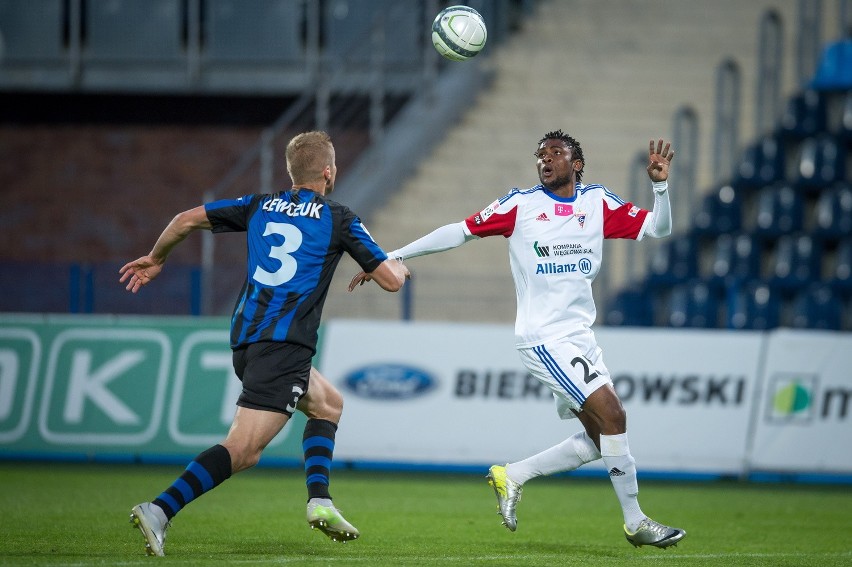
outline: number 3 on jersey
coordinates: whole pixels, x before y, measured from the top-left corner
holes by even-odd
[[[283,236],[285,241],[280,245],[271,247],[268,256],[281,262],[280,268],[274,272],[269,272],[258,266],[252,276],[254,280],[261,284],[269,286],[278,286],[292,279],[297,269],[297,262],[291,254],[301,246],[303,239],[302,233],[296,226],[286,223],[268,222],[263,235],[264,237],[274,234]]]

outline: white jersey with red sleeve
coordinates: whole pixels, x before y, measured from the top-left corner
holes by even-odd
[[[551,339],[573,335],[581,342],[593,337],[591,327],[597,315],[592,293],[592,283],[601,266],[603,239],[608,238],[642,239],[648,211],[624,201],[604,186],[596,184],[582,185],[578,183],[573,198],[560,197],[540,185],[525,190],[515,189],[477,213],[465,219],[466,230],[478,237],[501,235],[509,240],[510,265],[517,293],[517,312],[515,330],[517,346],[523,348],[537,345]]]

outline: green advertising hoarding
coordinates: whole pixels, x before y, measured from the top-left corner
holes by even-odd
[[[9,458],[22,456],[157,461],[189,458],[224,439],[230,425],[241,386],[232,368],[227,318],[113,316],[26,315],[0,314],[0,456]],[[298,412],[264,452],[264,462],[293,463],[302,459],[301,440],[305,418]]]

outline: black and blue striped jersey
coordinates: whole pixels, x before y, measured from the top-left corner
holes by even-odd
[[[388,256],[373,239],[357,216],[347,207],[308,189],[294,189],[271,194],[253,194],[234,199],[224,199],[206,204],[205,209],[214,233],[227,232],[247,232],[247,278],[235,306],[232,318],[230,343],[232,348],[263,341],[287,342],[302,345],[315,350],[322,309],[333,274],[343,253],[348,253],[365,272],[373,272]]]

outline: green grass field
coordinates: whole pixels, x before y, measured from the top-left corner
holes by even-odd
[[[644,511],[656,519],[686,528],[688,536],[678,547],[665,550],[630,547],[621,533],[620,510],[607,479],[553,478],[530,481],[519,506],[519,530],[512,534],[500,525],[493,495],[483,476],[371,472],[334,470],[331,490],[337,504],[362,533],[360,540],[338,545],[307,526],[304,517],[306,495],[301,471],[261,468],[239,474],[186,508],[175,520],[169,532],[165,559],[144,556],[142,535],[128,523],[131,506],[154,497],[180,473],[184,467],[60,464],[23,464],[0,462],[0,565],[140,565],[155,562],[185,565],[320,565],[337,566],[512,565],[621,566],[634,565],[697,566],[852,566],[852,490],[847,486],[834,486],[640,481],[640,498]]]

